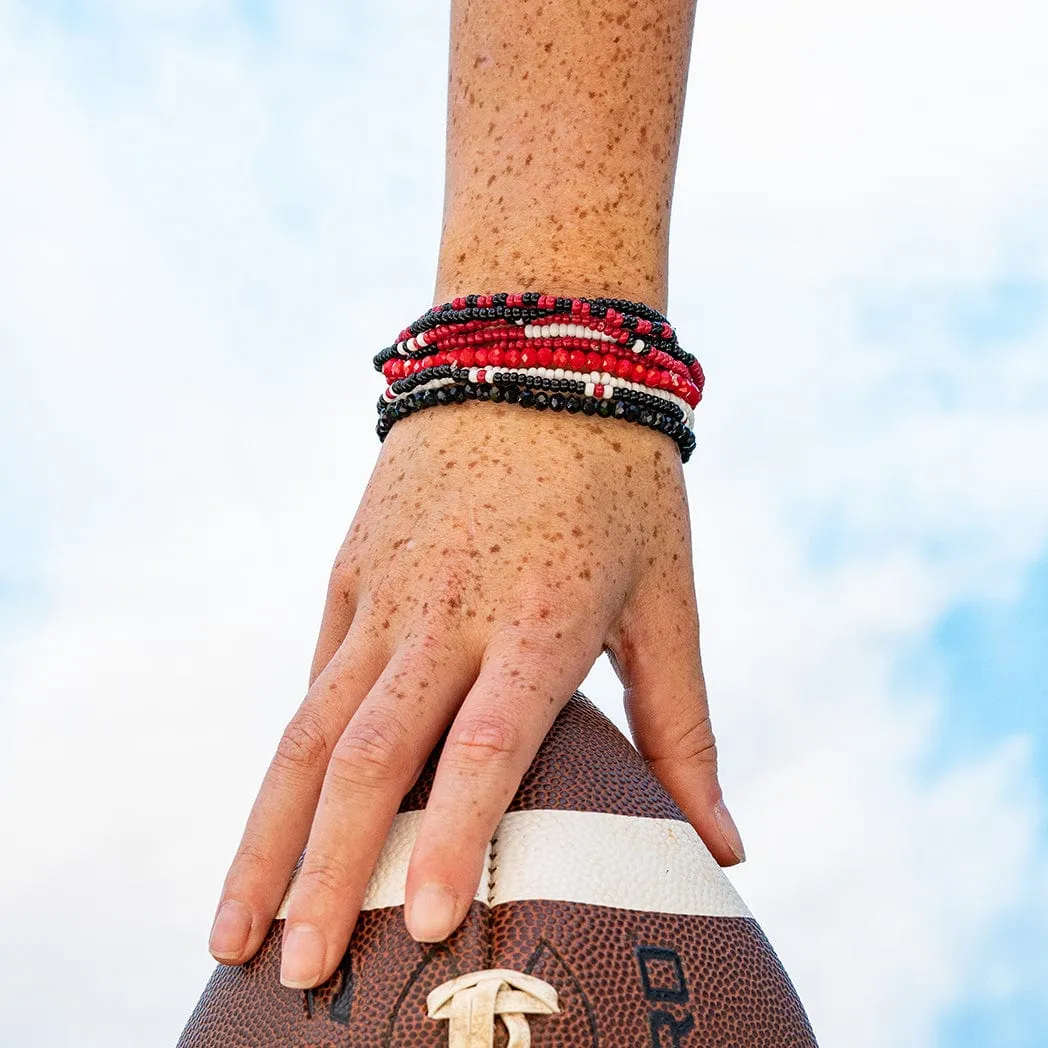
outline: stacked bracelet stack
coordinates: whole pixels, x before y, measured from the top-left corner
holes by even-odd
[[[388,385],[378,404],[380,439],[384,439],[396,421],[424,408],[472,399],[514,403],[527,407],[623,419],[661,431],[676,440],[683,461],[687,461],[695,447],[693,410],[702,397],[704,375],[698,361],[678,346],[674,330],[660,313],[644,304],[616,299],[562,298],[534,292],[463,296],[431,309],[399,334],[397,341],[374,356],[374,367],[385,375]]]

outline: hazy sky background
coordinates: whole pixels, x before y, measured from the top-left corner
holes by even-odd
[[[21,1047],[172,1045],[212,968],[205,942],[222,878],[279,732],[304,693],[329,570],[375,458],[372,354],[431,304],[442,193],[448,7],[442,3],[0,0],[0,842],[0,1042]],[[824,1048],[1044,1048],[1048,1022],[1048,16],[1042,2],[753,2],[700,4],[673,219],[670,318],[709,375],[689,477],[706,669],[728,800],[744,834],[750,861],[732,875],[797,984]],[[588,691],[622,723],[614,677],[600,665]]]

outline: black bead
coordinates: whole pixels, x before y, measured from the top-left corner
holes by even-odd
[[[626,418],[629,422],[636,423],[640,416],[641,410],[639,406],[633,403],[632,403],[627,406],[626,413]]]
[[[582,410],[585,415],[592,416],[596,411],[597,406],[595,400],[591,397],[586,397],[582,399]]]
[[[445,388],[441,387],[435,391],[436,404],[443,405],[448,404],[449,398],[448,393]]]
[[[539,392],[535,394],[533,406],[538,410],[545,410],[549,405],[549,398],[547,394],[543,392]]]
[[[528,407],[532,406],[536,395],[530,390],[525,388],[520,390],[518,402],[521,406]]]
[[[582,406],[580,400],[576,397],[568,397],[566,399],[565,408],[569,414],[575,414],[579,412]]]
[[[558,412],[563,410],[565,405],[565,398],[560,392],[553,392],[549,398],[549,406],[551,410]]]
[[[621,400],[615,400],[613,408],[613,414],[615,418],[622,419],[626,417],[627,411],[627,406],[625,402]]]
[[[505,388],[503,395],[506,401],[510,403],[514,403],[518,402],[520,394],[519,388],[515,385],[510,385]]]
[[[611,402],[605,399],[601,398],[598,403],[597,408],[597,412],[600,417],[607,418],[611,416],[613,409]]]
[[[464,397],[467,399],[476,399],[477,395],[477,388],[475,383],[468,383],[462,387],[463,389]]]
[[[488,401],[491,397],[492,387],[485,385],[478,385],[476,397],[478,401]]]

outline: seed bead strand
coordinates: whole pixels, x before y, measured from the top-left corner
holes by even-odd
[[[498,385],[475,382],[465,382],[417,392],[381,411],[376,431],[383,441],[395,422],[419,410],[440,405],[463,402],[468,399],[504,401],[539,410],[567,411],[570,415],[580,413],[608,418],[616,418],[655,429],[671,437],[678,445],[683,463],[688,461],[695,448],[694,434],[683,422],[662,411],[620,398],[610,400],[593,397],[532,390],[515,385]]]
[[[633,382],[617,380],[611,376],[542,368],[515,369],[507,367],[461,368],[451,364],[443,364],[395,381],[385,391],[379,401],[380,409],[398,401],[420,389],[436,388],[458,381],[466,381],[494,383],[507,382],[526,385],[534,389],[591,396],[600,399],[629,398],[634,394],[644,394],[646,401],[683,421],[690,427],[694,425],[694,414],[688,402],[671,393]]]
[[[570,371],[583,375],[594,375],[592,381],[604,383],[630,381],[680,397],[691,407],[696,406],[701,396],[694,384],[672,372],[651,368],[609,355],[586,354],[576,351],[540,352],[536,354],[494,349],[488,352],[467,350],[443,351],[414,362],[407,368],[390,368],[388,373],[389,389],[396,389],[396,383],[437,366],[452,364],[465,367],[482,366],[505,366],[509,369],[539,367],[562,373]]]

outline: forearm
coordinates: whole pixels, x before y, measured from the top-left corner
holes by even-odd
[[[461,294],[537,289],[554,295],[607,296],[639,300],[665,312],[670,215],[694,19],[695,0],[615,0],[597,5],[581,0],[452,0],[444,217],[434,299],[438,304]]]

